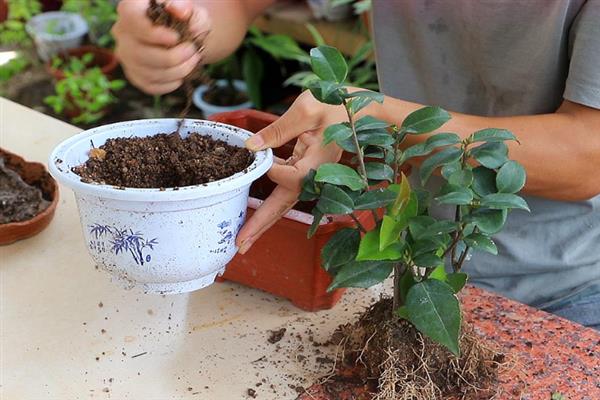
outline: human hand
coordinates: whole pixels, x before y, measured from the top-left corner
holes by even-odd
[[[121,0],[117,7],[118,19],[112,30],[116,43],[115,52],[129,81],[148,94],[158,95],[170,92],[178,88],[183,83],[183,79],[194,70],[201,58],[199,50],[194,43],[190,42],[179,43],[180,39],[178,32],[163,26],[154,26],[146,14],[149,0]],[[189,28],[194,36],[204,34],[210,30],[210,18],[205,9],[199,6],[192,0],[178,0],[166,2],[167,10],[175,17],[184,21],[189,20]]]
[[[311,169],[316,169],[322,164],[330,162],[337,162],[341,158],[342,150],[333,142],[327,145],[323,144],[323,132],[329,125],[345,121],[347,117],[343,106],[336,106],[324,104],[317,101],[309,91],[305,91],[297,98],[288,111],[275,122],[259,132],[246,142],[246,146],[253,151],[269,148],[279,147],[295,138],[298,138],[292,157],[286,160],[276,158],[273,166],[268,173],[269,178],[277,184],[276,188],[243,226],[237,236],[236,243],[239,247],[239,253],[244,254],[264,232],[277,222],[284,214],[292,208],[297,201],[303,179]]]

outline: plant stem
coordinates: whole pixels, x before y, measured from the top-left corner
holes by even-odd
[[[461,269],[463,264],[466,259],[467,256],[470,249],[470,247],[468,246],[466,246],[460,257],[456,266],[453,266],[455,271],[455,272],[459,272]]]
[[[354,213],[351,213],[350,216],[354,221],[359,229],[360,230],[364,233],[368,232],[367,231],[360,221],[358,219]]]
[[[394,265],[393,288],[393,313],[400,307],[402,301],[401,297],[401,293],[400,282],[402,275],[404,272],[405,268],[401,268],[403,265],[398,263]]]
[[[354,120],[351,110],[345,98],[343,104],[347,114],[351,130],[353,139],[357,154],[357,158],[359,163],[359,172],[366,186],[368,186],[368,182],[364,160],[364,155],[360,146],[357,136]]]

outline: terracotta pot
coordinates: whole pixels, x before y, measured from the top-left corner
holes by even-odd
[[[40,232],[47,227],[53,218],[59,197],[59,192],[57,183],[50,175],[43,164],[35,162],[28,162],[19,156],[0,148],[0,157],[5,160],[5,165],[19,174],[26,183],[42,188],[44,198],[50,201],[49,206],[43,211],[31,219],[24,221],[5,224],[0,224],[0,245],[4,245],[33,236]]]
[[[8,15],[8,5],[6,1],[7,0],[0,0],[0,22],[3,22],[7,19]]]
[[[257,288],[288,299],[295,305],[304,310],[314,311],[333,307],[343,294],[341,289],[330,292],[326,290],[331,282],[331,277],[321,266],[321,250],[335,232],[343,227],[354,226],[351,218],[346,216],[333,219],[319,227],[316,234],[308,240],[306,234],[313,217],[307,212],[312,208],[311,204],[299,203],[295,210],[289,212],[263,235],[245,255],[237,255],[228,265],[222,279],[233,281]],[[233,112],[214,114],[209,119],[237,126],[255,133],[279,118],[274,115],[254,110],[243,110]],[[263,199],[270,194],[275,186],[268,178],[264,177],[254,183],[251,188],[248,215],[250,217]],[[290,157],[294,144],[288,144],[278,149],[274,149],[275,155],[282,158]],[[356,214],[360,221],[368,227],[374,226],[370,212],[363,211]],[[343,160],[349,161],[350,156],[346,155]]]
[[[87,53],[93,53],[94,58],[89,66],[91,68],[99,66],[103,74],[110,78],[111,78],[118,65],[118,61],[113,52],[107,49],[87,45],[68,50],[66,54],[58,55],[63,61],[68,62],[69,57],[76,57],[80,58]],[[46,70],[57,80],[65,79],[65,75],[62,69],[52,67],[52,60],[46,62]]]

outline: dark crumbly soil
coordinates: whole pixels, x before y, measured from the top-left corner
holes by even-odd
[[[43,198],[42,189],[30,185],[23,181],[19,175],[14,171],[5,166],[4,159],[0,158],[0,224],[25,221],[32,218],[47,208],[50,203]]]
[[[492,398],[495,394],[499,366],[504,362],[504,355],[484,345],[469,326],[464,326],[461,338],[461,357],[457,358],[445,348],[420,334],[411,324],[404,320],[392,318],[392,299],[383,299],[376,303],[362,315],[356,323],[342,326],[337,334],[345,351],[341,361],[346,365],[361,366],[358,370],[364,383],[371,387],[374,394],[373,400],[416,400],[449,399],[481,400]],[[335,385],[337,380],[333,379],[325,385]]]
[[[172,133],[140,138],[123,138],[109,139],[104,145],[90,151],[90,157],[83,165],[73,168],[73,172],[81,176],[84,182],[114,185],[119,187],[142,188],[163,188],[180,187],[207,183],[228,177],[245,169],[253,162],[253,154],[246,149],[228,144],[194,132],[183,139],[178,133]]]
[[[241,104],[248,101],[248,96],[243,92],[238,91],[235,87],[228,85],[225,86],[211,85],[209,89],[202,96],[205,101],[213,105],[222,106],[232,106]]]

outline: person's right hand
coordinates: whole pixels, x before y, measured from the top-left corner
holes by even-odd
[[[163,26],[154,26],[146,14],[149,1],[145,0],[121,0],[117,7],[118,19],[113,28],[112,32],[116,40],[116,47],[115,52],[129,81],[148,94],[158,95],[167,93],[175,90],[182,84],[183,80],[197,65],[201,58],[198,48],[191,42],[178,43],[180,39],[178,33]],[[195,36],[208,32],[210,28],[210,19],[205,9],[195,4],[194,0],[179,0],[167,2],[167,10],[176,17],[182,20],[189,20],[190,29]]]

